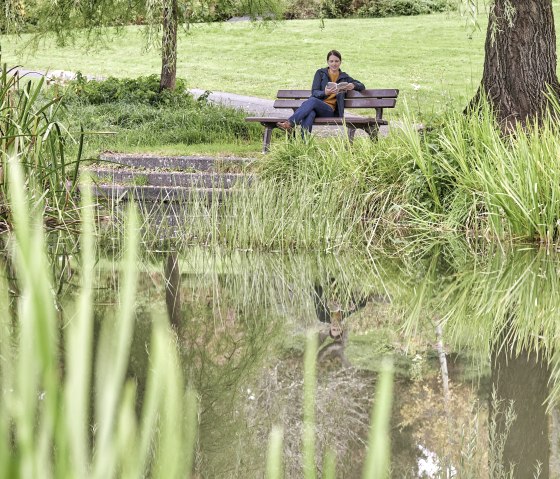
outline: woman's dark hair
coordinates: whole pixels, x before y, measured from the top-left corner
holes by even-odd
[[[336,50],[333,50],[329,51],[326,58],[328,62],[329,57],[332,55],[337,56],[340,61],[342,60],[341,53]]]

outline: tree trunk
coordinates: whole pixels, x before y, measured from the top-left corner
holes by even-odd
[[[556,96],[560,91],[560,86],[556,72],[557,59],[555,30],[551,0],[495,0],[490,13],[485,46],[485,58],[482,82],[477,93],[470,104],[475,107],[483,92],[494,110],[504,130],[509,130],[519,122],[523,125],[533,120],[541,118],[549,106],[547,95],[549,87]]]
[[[176,79],[177,47],[178,8],[177,0],[165,0],[163,11],[162,57],[162,67],[160,81],[160,90],[167,89],[171,90],[175,89]]]

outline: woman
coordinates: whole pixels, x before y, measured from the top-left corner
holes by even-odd
[[[361,83],[340,70],[342,60],[341,55],[337,50],[330,50],[327,55],[327,61],[328,67],[317,70],[313,80],[311,97],[304,102],[302,104],[291,117],[286,120],[277,123],[277,126],[283,130],[290,131],[296,124],[301,125],[303,131],[311,132],[313,123],[316,117],[343,117],[344,113],[344,102],[345,92],[353,90],[360,91],[364,90],[365,86]],[[344,89],[337,92],[337,87],[329,88],[328,83],[336,83],[347,82],[348,84]]]

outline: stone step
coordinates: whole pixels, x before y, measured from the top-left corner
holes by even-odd
[[[153,202],[206,201],[204,202],[217,201],[221,201],[233,192],[227,189],[213,188],[192,188],[176,187],[154,186],[129,186],[110,184],[97,184],[92,186],[92,194],[99,199],[105,199],[113,203],[118,203],[124,201]]]
[[[114,184],[122,186],[154,186],[175,187],[198,188],[222,188],[226,189],[239,184],[249,185],[253,178],[250,176],[237,173],[221,173],[209,172],[191,173],[160,171],[140,170],[124,168],[98,168],[90,167],[82,170],[82,173],[90,174],[94,182],[105,184]]]
[[[248,158],[226,157],[220,158],[189,156],[164,156],[145,154],[104,153],[100,155],[100,162],[109,162],[117,166],[127,166],[135,168],[154,169],[169,169],[180,170],[203,171],[230,172],[242,170],[250,164],[253,160]]]

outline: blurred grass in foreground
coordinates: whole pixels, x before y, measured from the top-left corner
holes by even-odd
[[[136,291],[138,242],[136,214],[131,209],[127,221],[126,253],[122,266],[122,285],[119,311],[113,324],[104,324],[98,346],[98,361],[93,364],[92,274],[95,260],[94,229],[90,194],[84,194],[83,207],[82,263],[83,267],[81,288],[75,304],[73,318],[64,329],[58,324],[54,293],[48,271],[41,216],[30,212],[21,169],[15,160],[10,161],[10,199],[14,212],[16,242],[14,250],[21,293],[16,318],[7,313],[9,301],[5,293],[1,299],[0,374],[3,407],[0,416],[0,477],[45,477],[140,478],[146,476],[164,478],[190,477],[195,438],[197,409],[195,393],[185,389],[173,337],[167,325],[160,322],[154,324],[150,350],[150,367],[147,373],[148,384],[140,419],[135,413],[136,395],[134,382],[125,378],[132,335]]]

